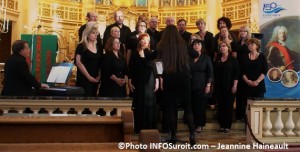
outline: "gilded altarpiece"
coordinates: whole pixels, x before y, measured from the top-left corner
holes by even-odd
[[[41,31],[43,33],[52,33],[58,35],[58,39],[60,40],[59,48],[62,53],[63,57],[71,57],[75,49],[78,42],[78,28],[87,21],[85,19],[86,12],[93,11],[97,12],[98,16],[99,31],[102,37],[106,26],[114,22],[113,13],[117,10],[122,10],[125,16],[124,24],[128,25],[133,31],[139,15],[144,15],[149,18],[152,16],[157,16],[159,20],[159,30],[163,29],[165,26],[165,21],[166,17],[171,16],[175,17],[175,22],[182,18],[187,20],[187,30],[191,32],[195,32],[198,30],[195,25],[196,20],[200,18],[208,19],[212,15],[207,13],[211,3],[207,0],[131,0],[133,1],[125,0],[71,0],[67,1],[61,0],[38,0],[39,4],[38,12],[40,20],[43,24]],[[233,30],[238,29],[241,25],[250,24],[251,0],[224,0],[221,4],[221,15],[228,17],[233,21]],[[215,26],[215,21],[208,23],[207,27],[210,32],[211,28]],[[214,33],[217,31],[212,31]]]

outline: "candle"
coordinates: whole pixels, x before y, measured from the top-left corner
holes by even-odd
[[[2,0],[1,6],[2,4],[1,8],[3,11],[4,4],[4,0]]]
[[[3,16],[5,22],[6,18],[6,8],[4,11],[4,18]]]
[[[7,19],[6,31],[7,30],[8,32],[9,20],[10,19]]]
[[[3,22],[2,30],[5,30],[5,27],[6,23],[4,19]]]

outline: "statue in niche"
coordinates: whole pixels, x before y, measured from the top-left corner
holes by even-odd
[[[163,6],[170,7],[171,5],[171,0],[163,0]]]
[[[184,4],[184,0],[177,0],[177,5],[179,6],[183,6]]]

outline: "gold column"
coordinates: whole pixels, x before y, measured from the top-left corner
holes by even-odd
[[[259,1],[257,0],[251,0],[251,7],[250,22],[250,29],[252,33],[259,33],[260,30],[259,25]]]
[[[207,11],[206,15],[207,13],[206,20],[207,24],[206,27],[207,25],[207,30],[213,33],[214,34],[218,33],[220,31],[217,28],[217,23],[218,17],[219,19],[222,15],[222,5],[221,7],[222,0],[208,0],[206,1],[207,5]]]
[[[20,13],[17,19],[16,20],[12,19],[12,35],[11,33],[12,39],[11,37],[12,43],[16,40],[21,39],[21,34],[27,34],[32,33],[32,28],[33,24],[36,19],[38,15],[38,0],[27,0],[25,1],[18,1],[18,10]]]

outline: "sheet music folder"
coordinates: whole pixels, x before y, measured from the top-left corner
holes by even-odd
[[[72,72],[73,64],[71,63],[63,63],[55,65],[52,67],[47,79],[47,83],[52,84],[65,84],[67,83]]]
[[[83,88],[79,87],[66,86],[67,83],[72,73],[73,64],[71,63],[60,63],[62,64],[57,64],[52,67],[47,79],[47,84],[51,87],[49,88],[42,88],[40,89],[38,94],[44,96],[42,95],[51,96],[80,96],[84,94],[84,92]]]

